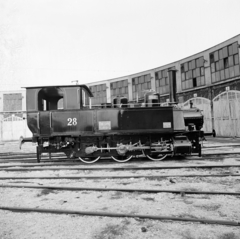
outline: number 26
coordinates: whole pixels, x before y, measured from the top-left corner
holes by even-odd
[[[67,119],[68,123],[67,125],[70,126],[75,125],[73,126],[77,125],[77,118],[69,118]]]

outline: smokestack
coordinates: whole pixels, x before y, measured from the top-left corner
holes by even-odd
[[[177,99],[176,94],[177,90],[176,83],[176,72],[177,70],[170,69],[168,72],[169,80],[170,97],[170,102],[174,102],[177,103]]]

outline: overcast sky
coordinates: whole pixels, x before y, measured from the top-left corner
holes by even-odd
[[[49,85],[74,84],[71,82],[77,80],[82,84],[115,78],[150,69],[176,61],[211,47],[236,35],[240,34],[239,18],[240,0],[119,0],[0,0],[0,82],[1,90],[15,89],[26,86],[39,85]]]

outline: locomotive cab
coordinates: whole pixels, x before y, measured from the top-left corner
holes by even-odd
[[[90,95],[88,91],[82,87],[78,87],[74,86],[76,87],[45,87],[40,90],[37,94],[38,95],[37,100],[38,110],[41,111],[46,111],[64,109],[80,109],[85,108],[90,106]]]
[[[31,87],[27,87],[26,97],[27,103],[27,120],[28,126],[34,136],[44,135],[49,136],[52,130],[52,121],[53,113],[59,111],[66,110],[70,110],[87,109],[91,108],[91,97],[93,96],[90,90],[84,85],[72,85],[70,86],[59,86]]]
[[[47,111],[64,109],[66,110],[79,109],[91,107],[90,101],[90,97],[94,97],[93,96],[89,89],[84,85],[79,85],[75,86],[62,86],[54,87],[56,86],[36,87],[27,87],[27,111]]]

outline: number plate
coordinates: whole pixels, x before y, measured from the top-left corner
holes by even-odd
[[[163,122],[163,128],[171,128],[171,122]]]
[[[99,130],[111,130],[111,121],[99,121]]]

